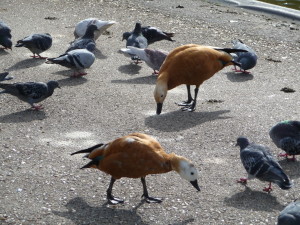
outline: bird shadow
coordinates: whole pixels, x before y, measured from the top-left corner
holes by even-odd
[[[131,75],[139,74],[139,70],[140,71],[142,67],[139,65],[135,65],[137,64],[129,63],[131,64],[123,65],[119,66],[118,70],[122,73],[128,74]]]
[[[96,58],[99,59],[107,59],[107,56],[103,55],[101,51],[100,50],[96,48],[93,52]]]
[[[57,80],[60,86],[60,87],[67,86],[76,86],[81,85],[87,82],[87,79],[84,77],[75,77],[77,78],[67,77],[69,78],[65,78],[63,79]]]
[[[106,203],[101,206],[95,207],[89,205],[86,201],[79,197],[77,197],[70,200],[65,206],[69,211],[52,211],[52,213],[58,216],[66,218],[73,221],[74,224],[82,225],[83,224],[132,224],[147,225],[137,213],[137,209],[145,202],[140,203],[131,210],[119,209],[116,207],[108,207],[108,204]]]
[[[227,72],[226,74],[228,79],[232,82],[243,82],[248,81],[253,79],[254,77],[253,75],[249,73],[250,74],[243,73]]]
[[[46,118],[46,113],[43,111],[37,111],[30,109],[29,109],[22,111],[13,113],[6,115],[0,116],[0,123],[16,123],[29,122],[37,120],[42,120]]]
[[[120,80],[113,80],[110,82],[115,83],[119,83],[136,84],[147,84],[154,85],[156,83],[157,77],[158,76],[151,75],[150,76],[138,77],[132,79],[122,80],[118,79]]]
[[[198,125],[206,122],[209,121],[220,119],[227,119],[231,117],[221,116],[222,114],[230,112],[230,110],[222,110],[211,112],[186,112],[179,110],[178,111],[174,111],[169,113],[165,113],[160,115],[156,115],[148,117],[145,120],[145,125],[154,129],[162,131],[169,132],[185,130]]]
[[[5,50],[0,48],[0,55],[8,55],[9,53]]]
[[[246,210],[263,211],[271,212],[274,210],[279,211],[277,210],[281,211],[285,206],[281,204],[276,200],[278,199],[270,194],[264,192],[256,191],[251,190],[249,187],[245,186],[245,190],[242,192],[237,193],[231,196],[224,199],[224,203],[229,206],[232,207],[239,209]]]
[[[19,70],[22,69],[34,67],[38,66],[44,63],[45,61],[46,60],[38,59],[29,58],[24,60],[23,60],[16,63],[12,66],[7,69],[7,71]]]
[[[285,159],[283,159],[279,161],[279,163],[285,172],[291,179],[295,179],[300,177],[300,175],[298,171],[300,171],[300,161],[293,161]]]
[[[53,74],[60,75],[64,76],[69,77],[72,75],[72,70],[68,69],[64,70],[60,70],[55,72],[50,73]]]
[[[185,225],[193,222],[196,220],[194,218],[191,218],[187,219],[183,221],[178,222],[170,223],[170,225]]]

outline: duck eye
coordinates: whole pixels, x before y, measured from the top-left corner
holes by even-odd
[[[160,96],[163,97],[163,95]]]

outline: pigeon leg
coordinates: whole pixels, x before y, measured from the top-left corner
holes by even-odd
[[[175,103],[179,106],[185,106],[183,107],[191,106],[193,101],[193,100],[190,90],[190,85],[186,85],[187,89],[188,96],[188,100],[184,101],[180,103]]]
[[[196,107],[196,101],[199,88],[197,86],[194,91],[194,100],[193,100],[191,105],[190,106],[182,107],[183,112],[184,111],[188,111],[191,112],[195,111]]]
[[[245,178],[239,178],[241,179],[237,180],[237,183],[247,184],[247,180],[249,179]]]
[[[152,74],[153,75],[158,75],[159,73],[159,71],[155,70],[154,71]]]
[[[109,186],[107,190],[107,201],[108,199],[109,203],[114,204],[124,203],[124,200],[122,200],[113,196],[112,193],[112,191],[113,185],[116,180],[116,178],[115,180],[112,176],[111,179]]]
[[[143,185],[143,193],[142,197],[144,197],[147,203],[161,203],[162,201],[162,199],[161,198],[157,198],[151,197],[148,195],[147,187],[146,184],[145,177],[141,177],[141,181]]]
[[[266,187],[262,190],[269,193],[272,191],[271,182],[269,183],[269,187]]]

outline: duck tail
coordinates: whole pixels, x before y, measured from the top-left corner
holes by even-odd
[[[89,148],[77,151],[78,152],[71,153],[71,155],[73,155],[83,153],[90,153],[94,150],[104,145],[105,144],[101,143],[96,145],[95,145]]]

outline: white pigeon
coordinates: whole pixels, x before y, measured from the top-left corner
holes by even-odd
[[[144,49],[137,48],[132,46],[127,46],[127,48],[125,48],[121,49],[122,52],[128,54],[129,56],[131,55],[135,55],[142,60],[151,68],[154,70],[154,74],[158,74],[158,72],[161,66],[168,54],[168,52],[160,50],[155,50],[146,48]]]
[[[90,18],[83,20],[76,24],[74,34],[75,38],[77,38],[82,37],[85,33],[88,26],[92,24],[96,25],[98,29],[94,31],[94,40],[96,41],[104,31],[117,22],[113,21],[105,21],[99,20],[96,18]]]
[[[74,71],[72,77],[77,77],[86,75],[85,69],[88,68],[94,63],[95,59],[95,55],[91,52],[85,49],[77,49],[68,52],[55,58],[48,58],[48,61],[45,62],[48,64],[58,64],[65,67],[70,68]]]

